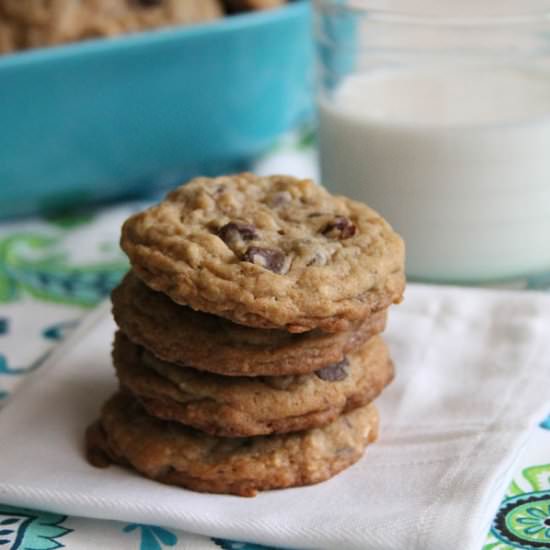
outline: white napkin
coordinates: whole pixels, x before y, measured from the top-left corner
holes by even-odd
[[[507,479],[509,469],[524,443],[532,426],[550,400],[550,295],[429,287],[409,285],[404,303],[394,308],[386,335],[397,367],[397,379],[378,401],[382,419],[380,440],[368,449],[362,461],[332,480],[316,486],[263,493],[253,499],[196,493],[155,483],[117,466],[100,471],[88,465],[83,458],[83,429],[96,417],[101,403],[116,387],[109,354],[114,327],[105,304],[32,376],[0,414],[0,502],[90,517],[158,524],[197,533],[286,547],[377,550],[440,550],[444,548],[479,550]]]

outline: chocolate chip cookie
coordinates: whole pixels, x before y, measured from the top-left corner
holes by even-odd
[[[122,228],[121,245],[129,257],[135,273],[151,288],[165,293],[176,302],[253,327],[285,329],[291,332],[302,332],[317,328],[330,332],[349,330],[355,323],[401,300],[404,284],[404,248],[402,240],[380,216],[364,204],[342,197],[333,196],[309,180],[301,180],[286,176],[257,177],[250,173],[216,178],[197,178],[173,191],[159,204],[128,219]]]
[[[204,22],[223,16],[223,8],[218,0],[0,0],[0,53],[20,49],[52,45],[98,37],[107,37],[161,27]]]
[[[386,347],[381,338],[375,337],[341,361],[307,375],[264,377],[226,377],[214,374],[206,374],[191,368],[184,368],[158,360],[152,354],[131,342],[119,331],[115,338],[113,353],[114,364],[121,386],[136,397],[150,414],[165,420],[174,420],[194,427],[210,434],[227,437],[241,437],[295,431],[321,426],[333,421],[340,414],[366,404],[376,398],[393,377],[393,367]]]
[[[256,329],[233,323],[225,319],[195,311],[188,307],[179,305],[160,292],[153,291],[130,272],[112,293],[113,315],[118,325],[131,340],[146,348],[165,361],[229,376],[243,375],[247,376],[262,375],[272,376],[308,373],[342,360],[347,352],[351,352],[385,327],[386,311],[379,312],[353,326],[350,330],[338,333],[325,333],[317,329],[302,334],[292,334],[283,330]]]
[[[360,459],[366,445],[377,438],[378,415],[373,405],[364,406],[343,415],[325,427],[282,435],[247,438],[217,438],[175,423],[162,421],[149,416],[131,396],[118,393],[104,405],[100,420],[89,428],[86,435],[88,458],[94,466],[107,466],[110,462],[129,466],[148,478],[202,492],[225,493],[254,497],[257,491],[318,483],[331,477]]]

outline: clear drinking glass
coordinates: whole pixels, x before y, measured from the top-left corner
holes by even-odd
[[[436,281],[478,283],[523,279],[550,284],[550,79],[550,12],[548,2],[422,2],[396,2],[316,0],[314,4],[318,67],[318,101],[320,121],[320,164],[323,183],[332,191],[363,200],[381,213],[405,239],[407,250],[407,272],[410,278]]]

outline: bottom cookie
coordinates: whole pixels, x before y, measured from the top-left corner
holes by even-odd
[[[366,445],[376,439],[378,431],[378,413],[372,404],[354,410],[339,417],[327,426],[294,433],[246,438],[223,438],[211,436],[173,422],[167,422],[148,416],[136,400],[127,394],[117,392],[103,407],[100,419],[86,430],[87,459],[95,466],[104,467],[112,463],[130,466],[146,477],[165,483],[180,486],[200,492],[225,493],[253,497],[257,491],[313,484],[328,479],[360,459]]]

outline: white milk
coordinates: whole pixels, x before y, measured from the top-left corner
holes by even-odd
[[[331,190],[365,201],[385,216],[407,242],[407,274],[417,278],[457,281],[503,279],[550,270],[550,74],[511,68],[460,69],[455,66],[450,69],[434,68],[411,72],[382,72],[369,76],[353,76],[344,81],[329,102],[322,99],[320,106],[320,139],[322,180]]]

